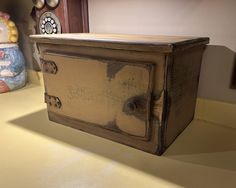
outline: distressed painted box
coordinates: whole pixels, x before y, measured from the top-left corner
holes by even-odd
[[[45,86],[45,101],[47,104],[49,120],[59,123],[96,135],[152,153],[161,155],[166,149],[193,119],[195,109],[199,77],[202,57],[205,46],[209,42],[209,38],[180,37],[170,36],[113,35],[100,34],[59,34],[55,35],[32,35],[31,39],[37,43],[41,53],[41,57]]]

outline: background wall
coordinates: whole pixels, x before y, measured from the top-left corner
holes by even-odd
[[[147,0],[89,0],[90,31],[97,33],[119,33],[142,34],[178,35],[201,36],[208,36],[211,40],[210,46],[205,51],[201,73],[199,91],[199,96],[201,97],[236,103],[236,90],[230,89],[230,85],[233,67],[236,57],[235,53],[236,49],[236,0]]]

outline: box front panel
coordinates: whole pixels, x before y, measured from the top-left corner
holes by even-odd
[[[110,59],[103,59],[79,56],[72,56],[53,53],[46,53],[44,56],[44,77],[47,95],[58,97],[61,103],[61,107],[59,108],[49,104],[48,106],[48,110],[57,114],[72,118],[82,122],[88,123],[88,126],[95,125],[124,135],[133,136],[139,139],[149,139],[150,132],[150,104],[152,88],[153,70],[153,64],[145,62],[123,62]],[[53,73],[47,70],[46,62],[53,62],[56,66],[57,72]]]

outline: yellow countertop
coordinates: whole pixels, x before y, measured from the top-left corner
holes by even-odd
[[[209,188],[236,187],[236,129],[202,121],[194,120],[188,128],[181,134],[164,155],[160,157],[143,152],[127,146],[123,145],[98,137],[67,127],[48,121],[46,107],[43,101],[43,87],[31,84],[20,90],[5,94],[0,94],[0,188],[108,188],[126,188],[189,187],[205,187]]]

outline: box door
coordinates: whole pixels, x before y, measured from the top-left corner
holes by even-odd
[[[127,62],[112,60],[94,58],[79,56],[71,56],[52,53],[45,53],[43,60],[44,77],[46,88],[46,97],[49,111],[56,113],[63,116],[75,119],[88,124],[88,126],[94,125],[113,131],[130,136],[134,136],[140,139],[148,139],[149,135],[150,104],[152,87],[153,69],[153,63],[135,62]],[[60,105],[53,105],[53,102],[50,102],[51,96],[54,96]]]

